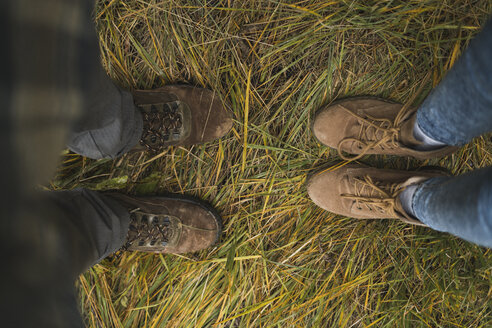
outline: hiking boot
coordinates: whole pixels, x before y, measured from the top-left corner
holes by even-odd
[[[127,238],[122,250],[179,254],[199,251],[215,244],[218,240],[221,232],[222,222],[220,217],[209,205],[195,199],[179,195],[152,197],[132,197],[117,193],[106,193],[109,197],[118,201],[129,210],[131,217]]]
[[[357,97],[335,102],[317,112],[312,127],[313,133],[320,143],[332,148],[337,149],[342,159],[347,160],[355,160],[367,154],[379,154],[409,156],[419,159],[426,159],[445,156],[457,150],[455,146],[446,146],[433,150],[418,150],[422,144],[420,141],[416,140],[413,134],[413,129],[416,118],[416,109],[406,110],[403,105],[376,98]],[[354,157],[346,157],[342,152],[358,155]]]
[[[206,89],[184,85],[172,85],[152,90],[140,90],[132,91],[135,103],[142,113],[143,121],[143,132],[138,145],[132,151],[148,150],[157,151],[169,146],[187,146],[212,141],[225,135],[232,128],[232,119],[230,114],[224,107],[216,93]]]
[[[406,171],[373,168],[354,163],[349,163],[335,170],[324,169],[318,172],[308,179],[307,186],[308,193],[313,202],[320,207],[330,212],[348,217],[363,219],[399,219],[407,223],[418,225],[424,225],[418,220],[405,212],[399,198],[400,193],[408,186],[418,184],[432,177],[445,176],[444,172],[436,170]]]

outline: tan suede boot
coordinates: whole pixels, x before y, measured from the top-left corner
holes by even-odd
[[[366,154],[380,154],[410,156],[420,159],[426,159],[445,156],[457,150],[457,147],[447,146],[434,150],[416,150],[421,143],[415,139],[413,133],[413,128],[416,117],[416,109],[406,111],[401,104],[395,103],[380,99],[365,97],[357,97],[349,99],[338,101],[320,110],[316,113],[312,128],[314,134],[320,143],[338,150],[342,158],[346,160],[355,160]],[[358,155],[354,157],[344,156],[342,152]]]
[[[232,120],[231,115],[224,107],[216,93],[206,89],[184,85],[172,85],[152,90],[138,90],[133,92],[135,104],[141,109],[143,116],[143,131],[140,143],[131,151],[150,150],[157,151],[169,146],[187,146],[212,141],[225,135],[232,127]]]
[[[174,195],[154,197],[133,197],[118,193],[106,193],[107,196],[119,202],[130,211],[131,219],[126,242],[122,250],[150,252],[157,253],[171,253],[176,254],[194,252],[210,247],[218,241],[222,227],[221,217],[207,204],[193,198],[180,195]]]
[[[447,175],[441,171],[433,170],[413,171],[415,172],[373,168],[354,163],[350,163],[335,170],[322,170],[314,174],[308,179],[307,186],[308,193],[313,202],[320,207],[330,212],[349,217],[361,219],[372,219],[376,218],[387,219],[399,219],[407,223],[418,225],[423,225],[421,222],[407,214],[403,209],[399,199],[399,194],[408,186],[420,183],[432,177]]]

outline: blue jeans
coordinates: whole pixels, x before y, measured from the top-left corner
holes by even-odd
[[[460,59],[447,74],[441,83],[437,86],[423,103],[417,113],[417,123],[423,132],[434,139],[449,145],[463,145],[475,137],[492,130],[492,20],[489,20],[482,31],[470,44]],[[447,232],[483,246],[492,247],[492,166],[459,177],[433,178],[426,181],[419,186],[414,194],[412,201],[413,210],[421,221],[435,230]]]

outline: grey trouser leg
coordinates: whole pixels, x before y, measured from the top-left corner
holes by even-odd
[[[39,185],[47,183],[55,169],[71,124],[78,117],[90,117],[98,107],[98,121],[108,125],[115,120],[122,131],[119,137],[103,138],[110,145],[100,146],[100,133],[88,134],[107,156],[122,152],[134,142],[141,122],[128,93],[121,92],[114,86],[101,68],[98,43],[91,16],[95,0],[12,0],[0,2],[0,32],[4,45],[0,55],[0,147],[2,154],[0,165],[2,188],[0,194],[0,247],[2,251],[0,277],[0,313],[2,327],[83,327],[74,290],[74,280],[79,273],[122,244],[129,215],[116,204],[97,193],[88,191],[73,191],[52,193],[40,192]],[[89,124],[75,132],[99,128],[96,124]],[[73,142],[74,148],[84,142]],[[104,109],[104,116],[99,112]]]
[[[2,239],[2,246],[6,254],[2,261],[5,265],[1,273],[2,298],[0,299],[3,327],[84,327],[80,317],[73,281],[78,275],[120,247],[124,243],[129,223],[129,212],[116,201],[94,191],[79,189],[73,191],[39,192],[21,199],[22,206],[5,221],[1,233],[10,233]]]
[[[77,189],[69,191],[62,191],[48,192],[45,194],[58,210],[63,218],[64,230],[69,240],[83,240],[86,245],[82,247],[72,243],[67,249],[70,249],[70,257],[75,258],[70,265],[73,271],[75,277],[120,248],[124,243],[127,233],[130,220],[130,215],[127,209],[118,202],[98,192],[85,189]]]
[[[81,118],[74,124],[67,146],[73,151],[86,157],[95,159],[108,158],[115,158],[127,152],[137,144],[141,136],[143,127],[142,116],[139,110],[134,104],[132,94],[119,88],[113,83],[104,71],[98,62],[97,67],[98,72],[90,90],[87,95],[89,104],[81,114]]]

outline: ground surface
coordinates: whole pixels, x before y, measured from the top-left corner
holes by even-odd
[[[338,154],[317,143],[309,131],[313,111],[334,100],[353,95],[375,95],[418,105],[451,67],[492,11],[492,1],[463,0],[347,1],[172,0],[100,1],[95,15],[102,46],[103,61],[110,75],[122,86],[132,88],[151,88],[170,83],[189,83],[215,89],[236,117],[233,131],[220,141],[187,149],[172,147],[157,156],[127,155],[115,161],[92,161],[68,153],[51,187],[58,190],[82,186],[102,190],[116,188],[129,194],[146,195],[174,192],[198,196],[213,204],[224,217],[225,229],[220,246],[189,256],[126,254],[108,259],[79,278],[82,312],[90,327],[480,327],[492,326],[492,252],[445,234],[392,221],[359,221],[326,213],[309,202],[304,185],[307,174],[321,164],[338,162]],[[438,161],[424,162],[395,157],[365,156],[362,161],[378,167],[411,169],[430,164],[442,166],[457,174],[492,164],[490,135],[477,139],[453,155]]]

